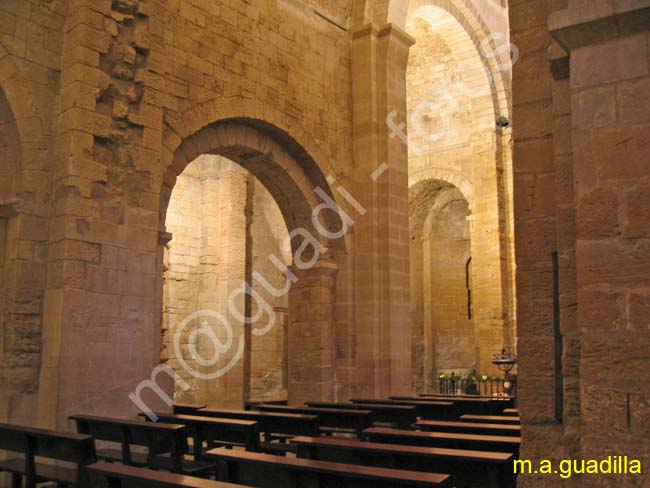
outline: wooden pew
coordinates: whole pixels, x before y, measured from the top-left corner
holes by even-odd
[[[121,444],[119,449],[109,448],[99,449],[97,453],[99,458],[115,462],[120,462],[126,465],[167,469],[173,472],[179,473],[191,471],[210,471],[209,466],[184,466],[183,454],[187,449],[186,437],[187,433],[184,425],[176,423],[165,423],[161,422],[153,423],[141,420],[119,419],[85,415],[73,415],[68,418],[76,423],[77,431],[82,434],[92,435],[98,440]],[[147,454],[132,451],[132,446],[138,446],[147,448]],[[169,457],[162,459],[159,454],[169,454]]]
[[[462,415],[460,418],[461,421],[473,422],[490,423],[495,423],[516,424],[516,425],[520,424],[520,417],[516,416],[500,415],[493,416],[483,415]]]
[[[368,410],[372,412],[374,422],[387,422],[395,425],[399,428],[408,429],[417,421],[417,412],[415,406],[407,405],[369,404],[364,403],[340,402],[330,402],[315,401],[306,403],[307,406],[313,408],[326,408],[347,409]]]
[[[510,453],[489,452],[423,447],[378,443],[327,437],[297,437],[292,440],[298,447],[298,454],[300,458],[401,469],[450,474],[452,483],[457,488],[514,488],[516,483],[513,469],[514,455]]]
[[[473,414],[488,415],[501,414],[503,410],[506,406],[501,402],[497,403],[493,400],[486,398],[472,398],[450,397],[405,397],[398,396],[389,398],[393,400],[422,401],[452,401],[457,408],[457,412],[459,415],[466,414]]]
[[[260,404],[258,407],[260,411],[313,415],[317,415],[319,420],[320,431],[327,434],[339,432],[353,433],[360,436],[364,429],[372,426],[372,412],[368,410],[321,408],[296,407]]]
[[[434,447],[512,453],[518,455],[521,442],[521,437],[479,435],[455,433],[437,432],[411,431],[397,429],[379,428],[368,428],[363,433],[364,438],[373,442],[413,445],[427,447]]]
[[[0,424],[0,450],[20,454],[20,458],[11,458],[0,461],[0,472],[7,472],[11,474],[13,487],[20,488],[24,478],[26,488],[35,488],[37,483],[54,482],[61,486],[87,484],[85,466],[96,461],[94,440],[91,436],[71,433],[66,433],[7,424]],[[36,457],[45,458],[52,461],[71,463],[71,467],[56,466],[35,461]]]
[[[416,423],[416,428],[427,431],[465,433],[469,434],[490,435],[521,436],[521,428],[519,425],[505,424],[465,422],[463,421],[452,422],[446,421],[431,421],[425,420]]]
[[[195,415],[222,418],[254,421],[258,423],[260,432],[264,435],[264,440],[261,445],[262,451],[282,453],[289,451],[295,451],[295,446],[285,442],[275,442],[275,440],[285,441],[293,436],[316,436],[319,432],[318,416],[310,415],[242,410],[212,409],[205,409],[197,410]]]
[[[458,418],[459,412],[455,404],[451,401],[442,401],[412,400],[394,400],[386,399],[380,400],[374,399],[354,398],[349,401],[359,404],[375,404],[416,406],[416,414],[418,417],[430,420],[454,420]]]
[[[237,446],[245,447],[249,451],[260,451],[259,427],[256,421],[219,418],[195,415],[179,415],[164,413],[156,413],[160,421],[180,424],[188,427],[192,433],[193,443],[193,451],[196,462],[202,459],[204,441],[211,447],[218,446],[232,447]]]
[[[502,413],[503,415],[514,416],[519,416],[519,410],[516,408],[506,408]]]
[[[207,405],[203,404],[191,404],[175,403],[173,406],[173,413],[183,415],[195,415],[195,412],[201,409],[207,408]]]
[[[288,400],[266,400],[264,401],[247,401],[244,408],[247,410],[257,410],[258,405],[262,404],[271,405],[288,406]]]
[[[470,399],[468,400],[477,399],[486,399],[503,407],[503,409],[508,408],[514,407],[515,402],[516,398],[514,397],[497,396],[465,395],[456,395],[434,394],[421,394],[418,396],[428,399],[448,399],[452,400],[455,398]]]
[[[87,469],[92,487],[101,486],[108,486],[112,488],[240,488],[242,486],[200,478],[164,472],[112,463],[100,462],[90,465]]]
[[[218,461],[220,466],[219,477],[224,481],[262,488],[372,488],[451,487],[449,475],[427,473],[361,466],[354,466],[346,464],[284,457],[238,451],[229,451],[222,449],[208,451],[208,456]]]

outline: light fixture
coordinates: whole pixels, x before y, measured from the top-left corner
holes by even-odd
[[[505,346],[501,351],[501,352],[493,356],[492,364],[496,365],[500,370],[506,373],[510,372],[517,363],[517,359],[511,353],[507,352]]]

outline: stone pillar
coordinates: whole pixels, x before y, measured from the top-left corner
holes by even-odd
[[[440,325],[435,323],[433,306],[437,301],[434,295],[435,291],[433,287],[432,273],[433,271],[432,262],[432,257],[435,252],[430,234],[425,234],[422,239],[423,259],[422,258],[423,291],[422,295],[423,303],[423,337],[424,345],[423,350],[424,388],[424,392],[429,393],[438,392],[438,387],[436,377],[438,369],[436,349],[437,345],[437,329]]]
[[[581,422],[579,435],[582,459],[602,458],[609,452],[622,452],[645,465],[649,464],[648,421],[650,414],[650,337],[648,333],[650,302],[650,262],[648,255],[650,232],[650,171],[648,144],[650,140],[650,114],[648,110],[650,95],[650,62],[648,57],[650,1],[615,2],[599,0],[589,2],[570,0],[568,9],[553,13],[548,20],[551,33],[570,56],[571,140],[563,139],[572,145],[576,228],[577,327],[580,333],[579,365]],[[569,351],[575,348],[576,335],[570,335],[564,339]],[[564,362],[565,372],[573,377],[576,365]],[[564,216],[562,223],[570,223],[570,217]]]
[[[199,401],[206,403],[210,406],[226,408],[242,408],[245,394],[244,357],[237,358],[240,340],[244,340],[244,324],[229,307],[229,297],[235,292],[238,298],[235,303],[241,314],[248,315],[245,295],[235,291],[245,284],[246,258],[246,240],[247,226],[245,209],[247,201],[247,172],[235,163],[218,156],[203,156],[200,161],[201,165],[200,175],[202,196],[201,206],[202,224],[201,238],[202,242],[198,299],[198,309],[218,312],[226,318],[231,328],[233,344],[209,370],[217,370],[232,365],[224,374],[204,380],[199,389]],[[216,338],[225,345],[229,339],[226,328],[221,324],[209,321]],[[207,339],[199,343],[199,349],[207,359],[214,354],[214,344]],[[210,377],[213,371],[206,371]]]
[[[406,107],[405,74],[409,48],[415,41],[407,34],[390,23],[380,28],[373,24],[368,24],[352,31],[353,128],[354,140],[353,146],[355,195],[368,212],[358,219],[354,229],[353,242],[356,315],[356,393],[360,395],[383,397],[392,394],[411,392],[411,341],[409,284],[408,171],[407,145],[404,136],[398,137],[391,128],[404,124],[401,129],[405,134]]]
[[[424,296],[424,257],[423,248],[425,245],[422,234],[421,228],[412,231],[410,243],[410,256],[411,270],[410,277],[411,283],[410,287],[412,295],[411,298],[411,304],[412,358],[411,357],[413,372],[412,377],[414,392],[423,393],[425,387],[426,357],[426,336],[424,326],[425,321],[424,316],[426,306]]]
[[[293,283],[289,293],[288,360],[288,384],[289,404],[300,405],[309,400],[334,400],[335,359],[333,319],[334,307],[334,288],[338,268],[334,263],[322,258],[312,267],[301,271],[293,266],[292,271],[298,279]]]

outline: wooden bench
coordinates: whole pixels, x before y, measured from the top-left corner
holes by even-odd
[[[285,453],[289,451],[295,451],[295,446],[284,441],[296,436],[316,436],[319,432],[318,416],[310,415],[242,410],[212,409],[202,409],[196,411],[195,415],[221,418],[256,421],[264,438],[260,448],[265,452]]]
[[[264,400],[260,401],[249,401],[245,402],[245,410],[257,410],[257,407],[261,404],[273,405],[288,406],[288,400]]]
[[[313,415],[317,415],[319,420],[320,431],[326,434],[341,432],[346,433],[352,433],[359,437],[365,428],[372,427],[372,412],[368,410],[344,409],[322,408],[295,407],[260,404],[258,407],[260,411]]]
[[[0,461],[0,472],[7,472],[11,474],[13,488],[20,488],[24,478],[26,488],[35,488],[37,483],[54,482],[61,486],[77,486],[86,483],[85,472],[85,466],[96,461],[94,440],[91,436],[71,433],[65,433],[42,429],[5,424],[0,424],[0,450],[20,454],[20,458],[12,458]],[[59,466],[37,462],[36,457],[44,458],[55,461],[70,463],[70,467]]]
[[[326,408],[347,409],[368,410],[372,412],[374,422],[385,422],[395,424],[398,428],[409,429],[417,420],[417,414],[416,407],[411,405],[381,404],[354,403],[352,402],[329,402],[315,401],[306,403],[307,406],[313,408]]]
[[[260,451],[259,427],[256,421],[221,418],[215,418],[197,415],[179,415],[164,413],[156,413],[160,421],[185,425],[190,429],[193,440],[193,452],[196,461],[202,460],[204,441],[209,447],[220,446],[230,447],[239,446],[243,447],[247,450],[256,452]]]
[[[413,445],[427,447],[441,447],[446,448],[513,453],[518,456],[521,442],[521,437],[479,435],[455,433],[412,431],[383,428],[368,428],[363,433],[364,438],[370,441],[397,444]]]
[[[399,469],[450,474],[452,483],[456,488],[515,488],[515,479],[513,465],[514,455],[510,453],[487,452],[388,444],[335,438],[317,437],[297,437],[292,440],[298,447],[298,457],[303,458],[352,464],[358,464]]]
[[[451,400],[455,399],[476,400],[488,400],[496,408],[500,409],[499,414],[504,409],[513,407],[515,403],[515,397],[484,396],[474,395],[454,395],[432,394],[422,394],[418,396],[428,399],[433,399],[438,400],[442,399]]]
[[[184,465],[183,454],[187,449],[186,438],[187,434],[185,426],[180,424],[158,422],[152,423],[141,420],[119,419],[87,415],[73,415],[68,418],[76,423],[77,431],[82,434],[93,435],[97,440],[120,444],[119,449],[108,447],[98,449],[97,454],[100,459],[115,462],[120,462],[127,465],[163,469],[178,473],[189,471],[206,471],[197,466],[189,467]],[[139,446],[147,449],[147,453],[136,452],[132,451],[132,446]],[[162,454],[169,454],[164,459],[158,456]]]
[[[101,486],[107,486],[111,488],[241,488],[240,485],[236,485],[194,477],[164,472],[112,463],[101,462],[88,466],[87,471],[92,487]]]
[[[479,423],[459,421],[458,422],[440,421],[431,421],[425,420],[417,423],[416,428],[427,431],[444,432],[465,433],[469,434],[488,435],[521,436],[521,428],[519,425],[487,423]]]
[[[349,401],[358,404],[367,404],[374,405],[374,404],[414,406],[416,409],[416,415],[421,418],[435,420],[454,420],[458,418],[459,414],[457,408],[453,402],[447,401],[407,400],[394,400],[386,399],[382,400],[372,399],[354,398]]]
[[[519,410],[516,408],[508,408],[503,410],[502,415],[512,416],[516,416],[519,417]]]
[[[189,404],[175,403],[173,406],[173,413],[183,415],[194,415],[198,410],[203,409],[208,406],[204,404]]]
[[[487,415],[463,415],[459,418],[462,421],[472,422],[489,423],[520,424],[520,417],[516,416],[500,415],[491,416]]]
[[[223,449],[210,450],[207,455],[218,461],[220,466],[219,477],[224,481],[264,488],[371,488],[451,487],[448,475],[417,472],[362,466],[354,466],[346,464],[300,459],[237,451],[227,451]]]
[[[431,396],[421,397],[403,397],[398,396],[389,398],[393,400],[420,401],[452,401],[456,407],[458,415],[467,414],[472,414],[487,415],[500,414],[506,406],[501,403],[495,403],[494,401],[487,398],[474,398],[452,397],[435,397]]]

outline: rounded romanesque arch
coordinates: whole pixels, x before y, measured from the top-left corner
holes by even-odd
[[[287,271],[291,284],[287,287],[289,317],[287,334],[288,360],[288,394],[291,401],[296,393],[313,397],[316,387],[320,392],[319,397],[332,398],[334,382],[332,365],[333,345],[333,314],[336,270],[335,257],[337,252],[345,249],[345,235],[348,225],[330,186],[336,181],[329,167],[322,171],[323,163],[318,164],[307,149],[284,129],[259,118],[235,116],[210,117],[215,106],[208,108],[204,106],[170,122],[164,143],[167,151],[160,195],[160,229],[165,230],[165,219],[171,195],[178,178],[191,163],[206,155],[221,156],[219,175],[226,171],[236,187],[243,191],[245,185],[236,166],[243,168],[264,186],[279,208],[289,233],[293,254],[292,267]],[[245,385],[249,369],[243,366],[247,360],[249,346],[245,345],[238,349],[233,346],[223,356],[227,361],[223,375],[206,382],[206,378],[180,372],[202,400],[212,404],[227,395],[224,405],[241,408],[242,392],[239,386],[233,390],[232,384]],[[204,287],[215,287],[229,299],[207,300],[199,297],[200,308],[219,310],[232,326],[232,338],[243,337],[247,334],[242,317],[236,310],[251,310],[249,303],[260,299],[251,293],[234,312],[230,300],[238,294],[245,280],[255,290],[255,274],[232,279],[222,287],[202,281]],[[182,352],[171,347],[173,338],[179,334],[175,324],[167,323],[169,333],[164,340],[165,357],[172,360],[172,364],[186,363]],[[221,218],[229,220],[228,228],[235,232],[240,242],[245,232],[229,209]],[[266,334],[274,328],[252,324],[252,333]],[[241,269],[245,260],[229,259],[230,269]],[[240,193],[232,195],[233,206],[244,208]],[[276,315],[269,309],[258,317],[266,323],[266,318]],[[224,375],[244,376],[240,381],[227,380]],[[222,329],[211,325],[216,334]],[[305,360],[312,369],[305,369]],[[218,274],[218,266],[211,266]],[[244,342],[250,344],[251,337]]]
[[[410,192],[415,191],[419,188],[424,188],[431,185],[433,181],[439,181],[447,183],[457,188],[472,208],[474,200],[474,186],[470,179],[458,171],[446,168],[431,166],[428,164],[420,171],[414,172],[409,174],[409,184]]]
[[[306,229],[325,245],[340,248],[343,241],[334,238],[341,226],[340,221],[336,222],[337,212],[332,210],[316,214],[320,217],[314,218],[314,211],[325,202],[320,192],[324,192],[328,198],[333,199],[328,183],[312,159],[282,132],[275,130],[260,120],[233,119],[222,121],[201,129],[194,135],[184,141],[177,149],[171,166],[167,169],[163,182],[163,189],[161,193],[161,208],[165,209],[176,178],[188,164],[203,154],[213,154],[225,157],[241,166],[255,176],[267,188],[278,204],[290,231],[298,229]]]
[[[473,282],[467,271],[467,263],[471,256],[471,214],[469,202],[459,188],[446,181],[435,179],[426,179],[410,187],[409,198],[410,245],[411,273],[412,362],[414,387],[420,392],[436,392],[436,374],[441,371],[469,372],[476,367],[476,350],[474,338],[474,324],[469,310],[471,310],[469,283]]]
[[[276,112],[267,107],[238,99],[226,104],[217,105],[210,103],[199,106],[178,117],[166,120],[168,128],[163,137],[163,165],[164,171],[161,195],[161,217],[162,219],[176,178],[188,164],[201,154],[217,154],[232,160],[254,175],[266,187],[276,200],[284,216],[289,232],[299,228],[307,229],[333,252],[343,251],[346,247],[345,235],[339,236],[342,226],[341,215],[352,211],[348,202],[338,197],[332,189],[336,184],[336,172],[326,156],[300,126],[279,119]],[[322,228],[314,225],[313,211],[322,207],[324,195],[331,199],[328,206],[337,209],[318,212]]]
[[[507,64],[510,55],[509,48],[503,41],[507,39],[508,32],[493,32],[484,19],[472,0],[368,0],[372,5],[372,18],[374,22],[380,25],[387,23],[392,23],[405,30],[409,14],[426,5],[439,8],[449,13],[462,27],[471,40],[480,58],[491,87],[491,96],[496,117],[502,116],[509,119],[511,110],[510,95],[510,69],[503,69],[503,64]]]

